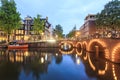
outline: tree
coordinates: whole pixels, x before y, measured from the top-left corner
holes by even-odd
[[[75,36],[76,28],[76,26],[73,27],[73,28],[67,35],[68,38],[71,38]]]
[[[63,36],[63,29],[61,25],[59,24],[55,26],[55,32],[58,36],[60,38],[64,37]]]
[[[42,20],[40,15],[38,13],[37,17],[34,17],[34,22],[33,29],[36,34],[38,34],[43,33],[43,32],[45,28],[44,23],[45,23],[44,20]]]
[[[105,5],[103,10],[101,12],[96,15],[96,22],[97,28],[102,28],[106,29],[115,30],[119,28],[120,28],[120,1],[118,0],[113,0],[111,1]]]
[[[1,0],[0,15],[0,29],[1,29],[7,34],[7,38],[9,38],[7,39],[9,43],[9,40],[10,35],[13,31],[14,30],[18,29],[20,27],[21,23],[20,22],[21,18],[20,17],[20,13],[18,12],[17,11],[16,5],[14,1],[15,0]]]
[[[45,29],[45,22],[42,18],[41,20],[41,17],[38,13],[37,17],[34,17],[34,21],[32,22],[34,22],[33,26],[33,30],[36,35],[37,33],[37,37],[35,38],[41,39],[41,36]],[[35,36],[34,35],[34,37],[35,37]]]

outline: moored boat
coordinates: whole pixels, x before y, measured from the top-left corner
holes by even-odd
[[[28,48],[28,44],[24,44],[14,43],[11,44],[11,42],[8,46],[8,49],[24,49]]]

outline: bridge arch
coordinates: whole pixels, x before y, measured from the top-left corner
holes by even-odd
[[[76,47],[77,48],[81,49],[82,47],[82,42],[77,42]]]
[[[87,51],[86,50],[87,48],[86,45],[87,47],[87,42],[85,40],[83,43],[83,50]]]
[[[120,44],[119,42],[116,46],[115,44],[115,47],[113,47],[111,58],[112,61],[116,63],[120,63]]]
[[[88,45],[87,50],[90,52],[96,52],[96,48],[98,47],[99,48],[99,53],[101,53],[100,52],[105,53],[103,54],[105,58],[109,59],[109,54],[108,56],[109,50],[107,48],[107,44],[103,41],[99,39],[94,39],[90,41]],[[98,55],[99,55],[99,54],[98,54]]]
[[[73,48],[74,46],[73,42],[71,41],[62,41],[59,43],[59,47],[61,48],[65,47],[63,46],[66,45],[70,48]]]
[[[83,46],[83,59],[86,60],[87,60],[87,42],[85,40],[82,44]]]
[[[59,52],[63,54],[72,54],[74,52],[74,48],[73,47],[70,51],[66,51],[59,49]]]
[[[83,45],[82,47],[82,42],[77,42],[76,47],[76,52],[78,55],[82,55],[82,51],[84,51],[82,49]]]

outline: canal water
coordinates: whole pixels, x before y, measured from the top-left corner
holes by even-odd
[[[84,51],[82,51],[82,52],[76,49],[69,50],[61,50],[57,48],[43,48],[39,49],[37,48],[33,48],[35,49],[23,50],[9,50],[1,49],[0,52],[0,80],[120,80],[120,64],[116,64],[106,60],[102,58],[95,58],[94,53],[91,53],[91,54]]]

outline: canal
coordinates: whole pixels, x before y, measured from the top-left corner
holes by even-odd
[[[120,80],[120,64],[116,64],[106,60],[103,58],[96,58],[94,55],[94,53],[89,53],[84,51],[80,51],[74,48],[71,50],[70,51],[66,50],[61,50],[57,48],[33,48],[35,49],[23,50],[11,50],[1,49],[0,52],[0,80]]]

